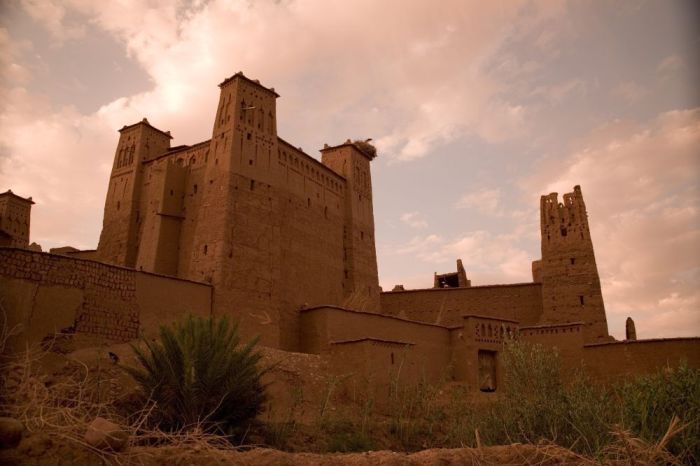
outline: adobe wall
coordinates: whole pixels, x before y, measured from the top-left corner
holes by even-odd
[[[541,285],[537,283],[482,286],[463,288],[430,289],[384,292],[380,296],[382,313],[412,320],[448,326],[462,325],[462,315],[472,314],[519,321],[521,325],[533,325],[538,322],[542,313],[542,292]]]
[[[309,307],[324,304],[342,304],[344,290],[343,225],[343,201],[346,187],[344,179],[311,157],[280,139],[278,152],[274,160],[278,171],[278,189],[275,194],[280,197],[279,212],[281,241],[280,264],[281,281],[280,286],[280,346],[286,349],[299,350],[299,309],[303,306]]]
[[[211,288],[207,285],[144,273],[91,261],[44,253],[16,249],[0,248],[0,295],[7,317],[7,329],[20,326],[21,332],[10,340],[10,349],[20,349],[27,343],[35,343],[62,330],[66,333],[78,332],[99,336],[115,342],[127,341],[137,337],[141,331],[151,335],[156,326],[184,316],[188,313],[209,316],[211,303]]]
[[[339,377],[346,391],[356,391],[364,396],[371,396],[374,403],[381,409],[386,405],[390,398],[392,390],[405,389],[412,385],[425,381],[436,383],[444,376],[443,372],[447,367],[439,368],[428,362],[414,344],[398,341],[365,338],[360,340],[342,341],[331,344],[328,356],[328,366],[331,372]]]
[[[480,388],[479,351],[486,351],[495,355],[496,369],[495,385],[497,391],[500,386],[503,375],[500,359],[500,354],[503,348],[504,338],[517,332],[517,322],[513,321],[476,315],[462,316],[462,326],[450,329],[452,352],[451,366],[453,371],[452,375],[454,380],[466,382],[470,389],[478,392]]]
[[[325,354],[333,351],[342,354],[343,348],[338,348],[340,342],[350,342],[367,339],[402,343],[412,345],[411,356],[416,365],[417,370],[424,371],[428,380],[437,381],[444,375],[449,365],[451,355],[450,338],[450,330],[444,327],[401,319],[379,314],[348,310],[336,307],[325,306],[301,311],[301,350],[308,353]],[[379,369],[386,367],[385,360]],[[354,357],[349,353],[348,358]],[[347,347],[347,343],[341,346]]]
[[[535,344],[539,344],[547,348],[556,347],[562,361],[563,367],[572,370],[579,369],[583,355],[584,335],[585,335],[583,322],[570,322],[572,323],[543,325],[526,327],[521,327],[519,331],[519,338],[524,341]]]
[[[140,309],[139,322],[141,335],[147,338],[158,336],[160,325],[168,325],[190,315],[207,318],[211,316],[212,300],[213,291],[211,286],[206,284],[143,272],[135,272],[136,300]]]
[[[596,380],[602,382],[612,382],[631,376],[655,373],[663,368],[678,366],[681,361],[685,361],[690,368],[700,368],[700,338],[674,338],[641,340],[591,344],[583,346],[582,354],[586,372]]]

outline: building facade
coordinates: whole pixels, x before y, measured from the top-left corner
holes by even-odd
[[[11,238],[0,251],[0,297],[9,305],[10,321],[38,331],[27,333],[28,340],[52,331],[89,333],[114,341],[127,341],[189,313],[233,317],[244,339],[260,335],[262,344],[289,351],[318,354],[334,362],[329,366],[383,382],[399,366],[405,378],[462,381],[481,392],[497,391],[500,381],[499,355],[505,340],[516,337],[558,348],[567,365],[579,367],[582,362],[602,378],[647,371],[683,360],[700,367],[700,339],[615,340],[610,336],[582,190],[578,185],[559,202],[557,193],[541,196],[541,259],[532,263],[532,282],[501,285],[473,286],[460,259],[455,272],[435,274],[431,288],[407,290],[401,285],[383,293],[378,284],[371,173],[375,149],[364,141],[350,141],[322,148],[320,162],[277,135],[276,91],[238,73],[222,82],[211,138],[195,144],[171,147],[172,136],[144,120],[120,129],[105,203],[103,227],[96,251],[56,248],[53,255],[28,250],[30,201],[8,192],[0,195],[0,232]]]

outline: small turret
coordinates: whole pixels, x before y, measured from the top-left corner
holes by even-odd
[[[0,246],[20,248],[29,248],[29,243],[30,227],[31,207],[34,203],[31,197],[24,198],[15,194],[10,190],[0,194]]]
[[[630,341],[634,341],[637,340],[636,330],[634,320],[630,317],[629,316],[626,320],[625,328],[626,332],[626,340]]]

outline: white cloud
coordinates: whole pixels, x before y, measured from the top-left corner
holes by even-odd
[[[531,265],[532,259],[527,252],[517,246],[518,239],[515,235],[503,234],[494,234],[481,230],[465,233],[449,239],[436,234],[414,237],[408,243],[392,248],[387,248],[386,253],[392,255],[407,255],[438,267],[447,264],[453,264],[457,258],[461,258],[469,276],[474,285],[521,282],[531,281]]]
[[[404,223],[412,228],[416,229],[420,229],[427,228],[428,224],[426,220],[424,220],[419,212],[413,211],[415,212],[408,212],[401,215],[400,220]]]
[[[34,20],[42,24],[51,34],[56,42],[56,47],[66,40],[81,38],[85,35],[85,30],[84,26],[66,21],[67,10],[64,2],[53,0],[21,0],[21,6]]]
[[[497,96],[506,85],[481,67],[515,30],[535,29],[540,20],[558,14],[559,7],[520,8],[526,0],[509,3],[507,7],[489,3],[442,2],[440,10],[426,3],[357,1],[349,8],[341,2],[256,2],[216,0],[188,4],[163,0],[108,2],[69,0],[65,2],[25,0],[22,7],[65,46],[85,31],[75,25],[76,18],[112,35],[143,68],[153,82],[151,90],[106,102],[96,113],[83,115],[70,108],[58,108],[21,88],[4,85],[1,92],[13,94],[0,113],[1,177],[12,175],[11,185],[40,201],[34,213],[51,212],[50,216],[34,215],[33,238],[52,247],[59,241],[94,247],[108,174],[103,169],[111,164],[118,128],[146,117],[158,128],[171,131],[177,144],[198,142],[209,137],[218,95],[217,83],[239,70],[279,90],[283,97],[278,102],[279,134],[310,150],[351,137],[374,137],[386,160],[407,160],[422,157],[437,146],[468,132],[494,142],[518,134],[526,109]],[[79,200],[74,210],[60,203],[67,198]],[[382,27],[372,27],[367,18],[382,18]],[[348,127],[357,134],[344,134]],[[524,26],[513,27],[522,18]],[[76,236],[67,234],[83,228]],[[58,239],[54,232],[64,232]]]
[[[616,121],[597,130],[581,143],[583,148],[557,160],[547,160],[542,164],[543,172],[531,178],[530,186],[546,186],[543,192],[569,192],[574,185],[581,184],[586,203],[611,332],[622,337],[626,315],[636,319],[638,334],[646,337],[700,334],[700,272],[700,191],[697,181],[700,177],[700,109],[662,113],[645,125]]]
[[[464,194],[455,205],[457,208],[464,209],[464,208],[473,209],[485,214],[497,216],[502,215],[503,212],[501,206],[501,191],[497,188],[489,189],[485,188]]]

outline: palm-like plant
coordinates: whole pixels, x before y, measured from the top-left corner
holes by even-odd
[[[144,341],[145,348],[132,345],[141,367],[137,368],[126,367],[127,372],[137,381],[146,396],[156,403],[153,419],[158,426],[167,429],[178,429],[198,425],[210,430],[229,432],[259,414],[266,399],[265,390],[260,378],[265,371],[257,366],[262,356],[254,350],[258,338],[240,346],[237,325],[231,325],[226,317],[218,320],[189,317],[183,322],[174,324],[173,327],[160,326],[160,342]]]

